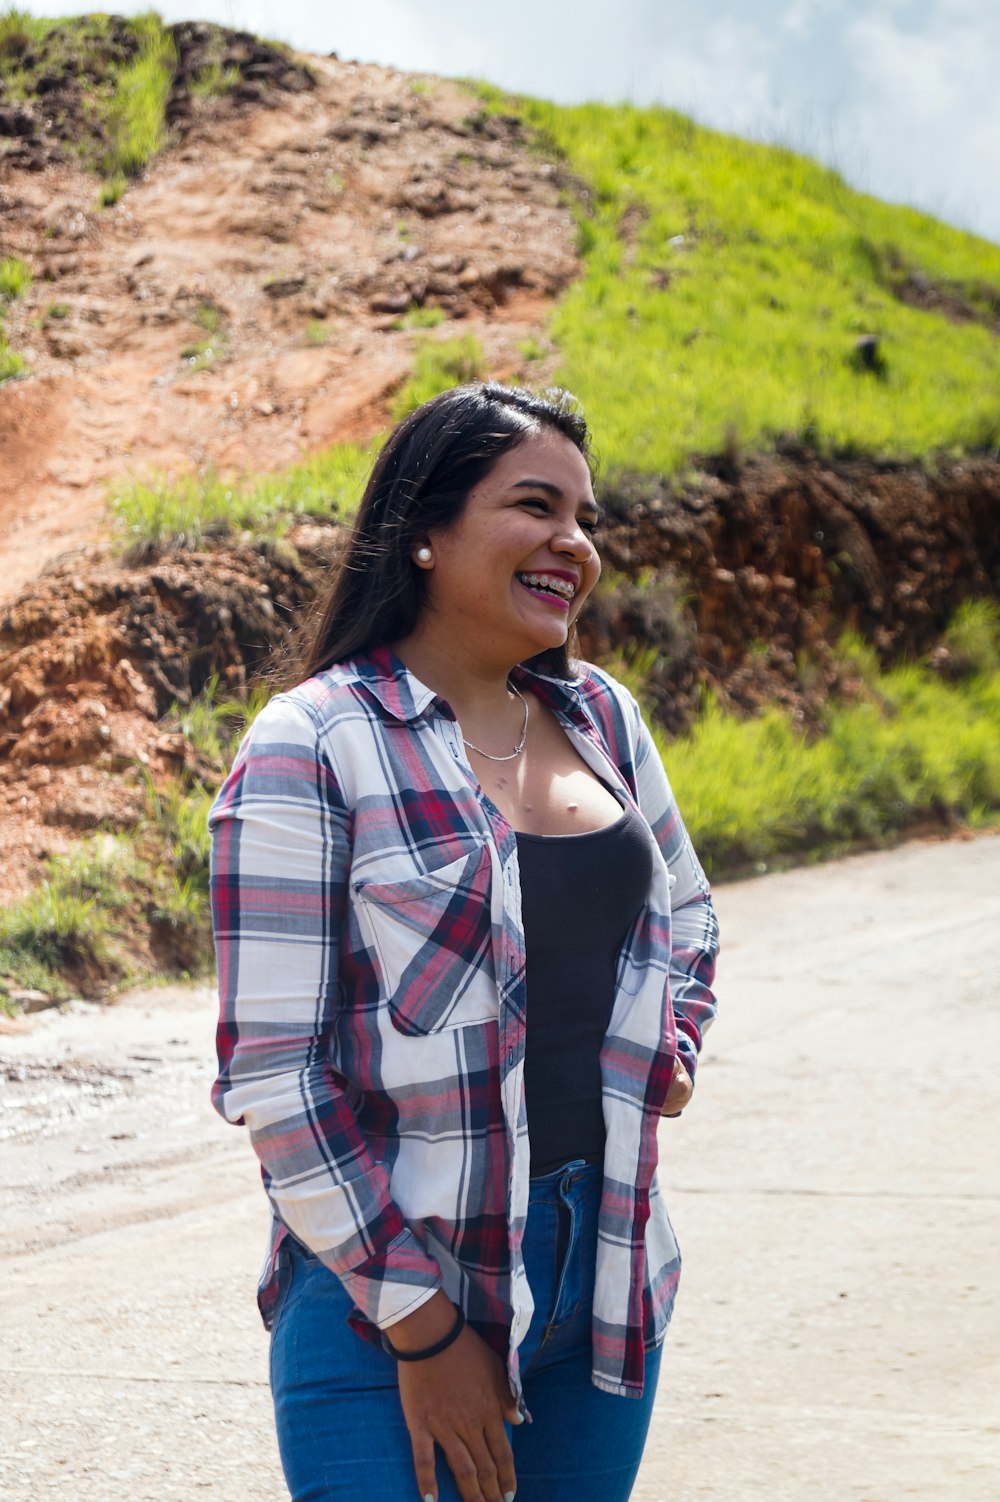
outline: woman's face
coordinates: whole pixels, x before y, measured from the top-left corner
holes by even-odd
[[[565,645],[571,624],[600,576],[600,561],[592,538],[599,517],[586,460],[573,443],[556,431],[543,427],[501,456],[487,476],[471,490],[461,514],[451,526],[430,535],[431,562],[413,561],[427,569],[427,607],[420,627],[448,633],[455,646],[467,654],[507,668],[546,649]]]

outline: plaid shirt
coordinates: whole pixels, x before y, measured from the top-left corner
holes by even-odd
[[[511,1384],[523,1408],[517,1352],[534,1310],[520,1251],[528,1204],[529,1130],[524,1101],[525,955],[515,834],[472,774],[455,715],[385,648],[326,671],[268,703],[246,735],[211,812],[213,908],[221,1003],[214,1105],[228,1121],[247,1125],[275,1217],[258,1297],[266,1325],[274,1321],[280,1245],[289,1230],[339,1277],[354,1301],[350,1324],[373,1341],[442,1287],[506,1361]],[[643,1387],[644,1353],[666,1334],[681,1262],[656,1179],[658,1123],[678,1052],[692,1075],[704,1030],[712,1019],[717,927],[707,882],[688,838],[651,737],[630,694],[604,672],[586,665],[572,683],[515,668],[512,678],[548,704],[583,760],[645,815],[659,850],[649,896],[619,953],[613,1010],[600,1055],[606,1137],[593,1314],[593,1383],[608,1392],[638,1397]]]

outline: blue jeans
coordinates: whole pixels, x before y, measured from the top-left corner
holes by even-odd
[[[627,1502],[638,1470],[655,1397],[661,1347],[646,1352],[645,1390],[641,1400],[604,1393],[591,1383],[591,1323],[601,1168],[576,1161],[531,1182],[523,1254],[536,1310],[519,1352],[525,1400],[534,1422],[506,1427],[514,1455],[518,1502]],[[282,1465],[293,1502],[325,1502],[349,1498],[359,1502],[419,1502],[411,1449],[398,1391],[396,1363],[388,1354],[356,1335],[345,1323],[352,1302],[340,1283],[321,1262],[289,1239],[290,1268],[271,1339],[271,1384]],[[438,1502],[460,1502],[460,1495],[443,1454],[437,1450]]]

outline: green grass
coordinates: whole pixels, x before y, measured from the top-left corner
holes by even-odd
[[[27,368],[24,358],[11,348],[6,332],[4,316],[5,307],[23,295],[31,285],[32,275],[30,267],[17,257],[5,257],[0,262],[0,385],[24,373]],[[3,31],[0,27],[0,57],[2,59]],[[0,22],[7,18],[0,17]]]
[[[0,261],[0,298],[10,302],[24,294],[30,286],[32,279],[31,269],[25,262],[15,257],[7,257]]]
[[[1000,607],[992,600],[965,601],[960,606],[944,634],[943,645],[951,656],[953,671],[963,674],[988,674],[1000,661]]]
[[[199,70],[191,83],[191,92],[195,97],[206,98],[222,96],[230,92],[240,81],[240,69],[233,67],[223,68],[220,62],[214,60]]]
[[[181,351],[181,357],[188,365],[194,373],[213,368],[221,352],[217,341],[205,339],[193,345],[187,346]]]
[[[905,665],[871,678],[871,697],[863,703],[831,705],[822,737],[811,741],[777,708],[754,720],[738,721],[709,699],[691,735],[671,743],[654,731],[693,843],[712,875],[727,876],[840,854],[860,844],[884,844],[921,820],[978,826],[1000,821],[1000,669],[994,654],[992,666],[955,683],[944,682],[920,664]]]
[[[111,180],[136,176],[163,145],[166,134],[165,111],[177,59],[175,44],[156,13],[151,12],[133,19],[131,24],[140,41],[141,52],[135,61],[117,71],[114,90],[108,103],[105,116],[110,145],[97,161],[102,176]]]
[[[485,361],[482,348],[474,335],[468,334],[461,337],[442,340],[423,339],[417,346],[412,376],[396,394],[390,405],[390,415],[396,423],[426,401],[457,384],[482,378],[485,372]]]
[[[410,309],[392,324],[393,330],[423,330],[437,327],[445,321],[446,316],[442,308],[435,306],[417,306]]]
[[[5,77],[14,72],[14,64],[24,46],[42,41],[51,29],[61,24],[58,20],[50,18],[37,18],[24,11],[8,7],[0,15],[0,77]]]
[[[3,331],[2,325],[0,325],[0,385],[24,373],[27,368],[26,363],[21,355],[11,349]]]
[[[333,330],[332,326],[319,319],[311,319],[306,326],[305,339],[307,347],[321,347],[327,344],[332,336]]]
[[[175,706],[167,722],[187,736],[200,761],[200,771],[154,786],[147,773],[146,818],[125,834],[95,834],[67,854],[48,859],[43,882],[27,898],[0,911],[0,1007],[9,1010],[7,980],[60,999],[72,994],[102,995],[110,988],[147,979],[159,964],[193,975],[210,965],[212,948],[208,894],[210,842],[207,827],[207,811],[244,731],[269,698],[269,689],[258,686],[245,701],[220,697],[217,680],[210,681],[202,695],[184,709]]]
[[[1000,248],[910,209],[891,206],[848,188],[839,175],[790,150],[750,143],[700,126],[671,110],[591,105],[564,107],[483,90],[488,107],[516,111],[535,132],[540,151],[560,154],[584,186],[574,205],[584,275],[563,295],[549,329],[563,356],[558,378],[581,399],[594,428],[597,446],[606,465],[648,472],[675,473],[694,456],[733,446],[768,448],[783,435],[804,436],[824,450],[904,457],[967,450],[996,442],[1000,433],[1000,337],[981,323],[952,324],[942,314],[906,306],[892,291],[909,270],[920,272],[995,319],[1000,300]],[[854,344],[864,333],[879,337],[883,377],[858,371]]]
[[[36,84],[43,73],[77,69],[82,59],[94,75],[84,86],[84,107],[94,124],[75,144],[85,164],[107,180],[100,201],[103,207],[118,200],[127,179],[137,176],[166,140],[165,109],[177,61],[175,44],[159,16],[153,11],[122,21],[138,42],[138,52],[132,60],[124,62],[111,45],[110,24],[112,18],[101,12],[72,18],[37,20],[17,11],[0,16],[0,73],[8,100],[35,98]]]
[[[101,183],[97,196],[97,207],[102,209],[114,206],[124,195],[128,186],[128,180],[124,174],[119,172],[114,174]]]
[[[206,337],[182,349],[181,357],[195,373],[212,368],[229,354],[228,335],[224,325],[222,310],[213,304],[201,303],[192,316],[192,322],[205,333]]]
[[[322,519],[349,518],[356,508],[374,457],[375,447],[344,443],[305,458],[299,465],[275,474],[229,479],[212,472],[205,475],[120,484],[110,492],[110,502],[122,540],[128,546],[177,543],[200,544],[204,539],[249,530],[258,535],[280,535],[293,522],[308,516]]]
[[[103,965],[108,957],[109,916],[94,896],[82,896],[57,870],[26,899],[0,913],[0,971],[23,982],[26,974],[36,983],[58,977],[68,968],[84,963],[92,966]]]

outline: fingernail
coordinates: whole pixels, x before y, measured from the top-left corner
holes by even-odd
[[[503,1502],[514,1502],[515,1494],[513,1491],[508,1491],[503,1494]]]
[[[429,1493],[423,1497],[423,1502],[435,1502],[433,1494]]]
[[[524,1422],[524,1418],[520,1411],[516,1411],[513,1415],[511,1421],[514,1424],[519,1425]]]

